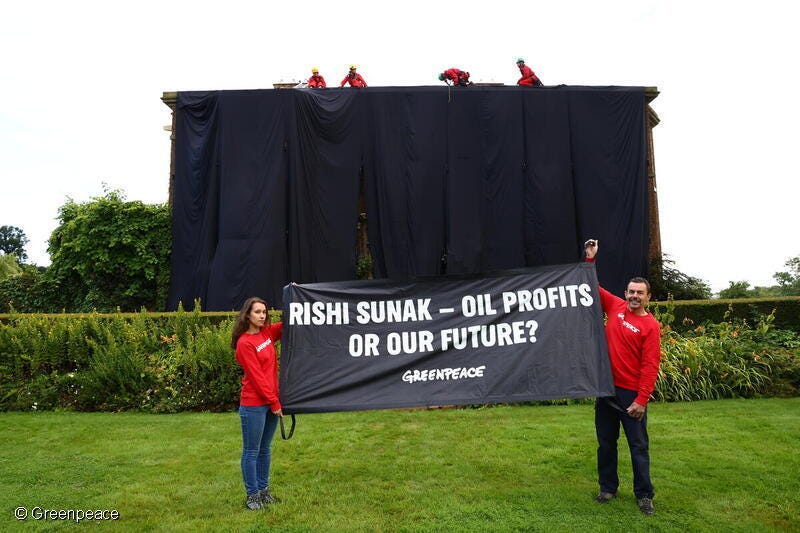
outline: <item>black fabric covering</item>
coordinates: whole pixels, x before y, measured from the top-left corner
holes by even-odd
[[[577,228],[572,167],[572,148],[570,140],[569,92],[524,91],[523,96],[525,159],[524,234],[526,264],[533,266],[562,263],[576,260],[576,242],[585,242]]]
[[[175,113],[176,133],[175,179],[172,203],[173,244],[171,258],[171,277],[168,308],[175,309],[180,301],[190,306],[195,298],[206,302],[210,264],[215,254],[218,236],[219,186],[218,135],[218,93],[185,93],[178,93]]]
[[[599,281],[609,290],[620,295],[631,277],[646,275],[649,243],[646,167],[645,118],[644,92],[606,89],[588,89],[570,92],[569,97],[573,176],[577,231],[580,236],[594,236],[600,240],[601,246],[597,264]]]
[[[369,240],[373,257],[375,276],[399,279],[416,276],[433,276],[443,273],[442,258],[446,250],[445,235],[445,195],[447,160],[447,102],[439,91],[432,91],[426,88],[409,88],[401,91],[396,89],[374,89],[363,94],[370,135],[366,164],[366,184]]]
[[[312,282],[351,279],[355,277],[356,251],[356,226],[358,218],[359,177],[361,173],[364,132],[356,91],[336,90],[286,91],[293,114],[291,136],[290,225],[289,236],[290,270],[293,281]]]
[[[447,271],[454,273],[482,272],[524,266],[524,184],[523,175],[524,147],[522,134],[521,91],[476,91],[465,88],[454,92],[448,108],[448,164],[446,204],[447,224]]]
[[[275,91],[264,94],[254,91],[229,91],[219,95],[219,113],[227,119],[220,124],[219,191],[219,206],[217,247],[210,265],[209,280],[205,307],[209,309],[227,309],[239,306],[248,295],[263,295],[271,302],[275,301],[282,281],[287,279],[286,228],[286,190],[288,159],[284,144],[286,128],[284,115],[286,108],[279,104],[279,96]]]
[[[602,242],[597,266],[600,283],[618,294],[631,276],[647,274],[648,223],[644,89],[633,87],[563,87],[533,88],[511,87],[382,87],[361,89],[221,91],[179,93],[176,112],[176,172],[173,196],[173,249],[169,308],[200,298],[208,310],[236,309],[247,296],[260,295],[277,308],[282,304],[281,287],[288,282],[309,283],[353,279],[356,269],[356,228],[360,211],[366,210],[375,276],[401,279],[452,273],[477,273],[510,268],[580,261],[584,239],[594,236]],[[366,207],[359,205],[359,186],[363,179]]]

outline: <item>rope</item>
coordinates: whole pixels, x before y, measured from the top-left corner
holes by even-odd
[[[289,440],[293,435],[295,428],[296,422],[295,415],[291,413],[291,425],[288,436],[286,434],[284,424],[284,417],[279,417],[281,434],[283,440]]]

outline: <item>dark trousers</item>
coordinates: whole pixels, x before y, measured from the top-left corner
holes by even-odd
[[[600,491],[616,494],[619,485],[617,444],[619,436],[619,427],[621,423],[625,433],[630,451],[633,474],[633,487],[636,498],[653,497],[653,488],[650,478],[649,442],[646,425],[647,413],[642,420],[636,420],[624,412],[637,396],[637,392],[616,387],[616,396],[609,398],[598,398],[595,407],[595,423],[598,443],[597,460]],[[614,402],[622,411],[614,407],[610,402]]]

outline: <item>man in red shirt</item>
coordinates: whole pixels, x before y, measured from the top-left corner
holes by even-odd
[[[310,88],[326,88],[326,83],[324,77],[321,76],[317,67],[312,67],[312,76],[308,79],[307,86]]]
[[[470,73],[454,67],[446,70],[444,72],[440,73],[438,77],[440,81],[444,81],[448,84],[463,86],[468,86],[473,84],[469,81]]]
[[[345,84],[349,84],[351,87],[367,87],[367,83],[361,75],[356,72],[358,66],[354,65],[350,65],[349,72],[341,82],[339,87],[344,87]]]
[[[595,423],[598,442],[597,459],[600,491],[595,500],[599,503],[606,503],[615,497],[619,483],[617,468],[617,444],[621,422],[629,445],[634,476],[634,491],[640,511],[648,515],[654,513],[653,500],[654,493],[650,477],[649,441],[646,424],[647,420],[646,411],[648,401],[655,385],[660,359],[660,325],[646,309],[650,298],[650,286],[646,279],[637,277],[630,280],[627,287],[624,301],[600,287],[601,305],[607,317],[606,336],[616,395],[612,397],[597,399],[595,409]],[[591,239],[585,243],[586,261],[593,262],[599,248],[597,240]]]
[[[520,86],[534,86],[539,87],[544,86],[540,80],[532,70],[532,69],[525,64],[525,60],[522,58],[518,58],[516,63],[520,71],[521,77],[517,83]]]

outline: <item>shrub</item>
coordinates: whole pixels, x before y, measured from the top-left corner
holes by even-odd
[[[672,313],[678,306],[663,306],[657,317],[662,325],[662,361],[654,395],[658,400],[677,401],[770,395],[797,395],[800,391],[798,376],[800,369],[800,336],[791,331],[776,330],[773,325],[774,315],[761,316],[752,327],[747,321],[726,314],[725,321],[718,323],[706,323],[687,330],[693,323],[687,319],[683,320],[684,332],[671,328],[675,317]]]
[[[241,373],[230,348],[230,332],[234,321],[230,320],[215,326],[206,325],[198,327],[193,334],[181,339],[176,333],[169,337],[163,337],[162,342],[167,348],[166,352],[152,361],[159,366],[155,369],[156,383],[145,392],[144,408],[156,412],[172,412],[188,410],[205,410],[222,411],[231,409],[237,404],[241,377]]]
[[[148,358],[141,344],[117,338],[118,332],[106,329],[100,340],[90,342],[92,353],[86,368],[75,372],[78,391],[75,406],[83,410],[109,410],[113,411],[139,408],[141,392],[147,389],[155,378],[148,370]]]

